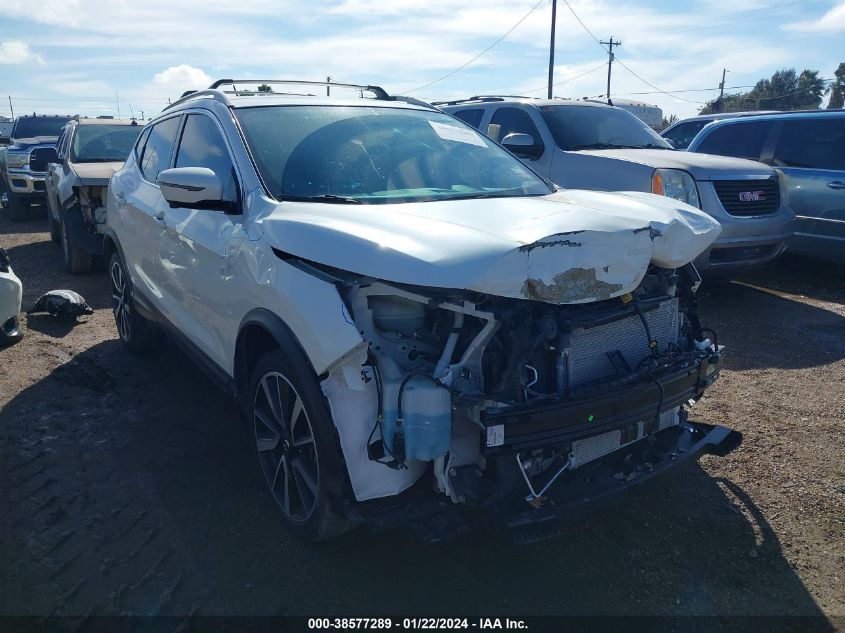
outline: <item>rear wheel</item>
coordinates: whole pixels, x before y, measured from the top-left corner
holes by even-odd
[[[133,304],[131,284],[122,261],[118,252],[113,252],[109,264],[109,270],[112,289],[112,298],[113,312],[119,336],[124,345],[133,352],[139,353],[155,347],[160,341],[162,337],[160,331],[151,323],[136,311]]]
[[[64,219],[60,218],[59,222],[61,235],[61,243],[63,250],[64,265],[67,271],[74,274],[89,273],[93,268],[94,259],[92,255],[76,246],[73,241],[72,237],[68,231]],[[51,237],[52,235],[52,226],[51,228]]]
[[[332,505],[336,500],[338,484],[342,479],[343,467],[329,412],[312,370],[300,352],[297,358],[290,358],[277,348],[267,353],[255,365],[250,380],[251,429],[259,465],[265,481],[287,524],[302,539],[312,541],[331,538],[351,529],[355,525],[334,511]]]

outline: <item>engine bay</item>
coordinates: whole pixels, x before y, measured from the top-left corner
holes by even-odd
[[[404,488],[430,477],[433,490],[457,503],[485,503],[517,492],[531,503],[541,503],[546,491],[560,475],[683,422],[682,404],[688,396],[695,398],[718,374],[719,349],[713,333],[706,338],[695,313],[695,292],[701,280],[691,264],[679,270],[651,267],[634,293],[590,304],[560,305],[459,291],[448,292],[402,286],[369,279],[348,280],[339,285],[350,315],[368,348],[360,370],[365,394],[346,403],[363,410],[358,419],[367,423],[366,437],[359,432],[354,442],[364,442],[366,459],[403,483]],[[356,489],[358,499],[386,496],[384,492],[362,494]],[[375,416],[368,414],[373,399]],[[345,453],[351,442],[347,432]]]

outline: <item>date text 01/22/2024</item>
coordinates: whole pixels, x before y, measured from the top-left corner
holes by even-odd
[[[308,623],[308,630],[362,630],[367,631],[440,630],[474,630],[483,631],[506,630],[527,630],[528,626],[524,620],[507,618],[421,618],[405,618],[394,620],[390,618],[309,618]]]

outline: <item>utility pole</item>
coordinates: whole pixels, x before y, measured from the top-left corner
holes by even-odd
[[[327,85],[326,88],[326,94],[328,98],[330,95],[330,86]],[[331,82],[331,77],[329,76],[327,76],[327,84]]]
[[[721,83],[719,84],[720,92],[719,99],[718,99],[716,111],[721,113],[722,107],[722,102],[724,93],[726,70],[724,67],[723,71]]]
[[[600,44],[608,46],[608,65],[607,88],[606,98],[610,104],[610,96],[612,64],[615,58],[613,51],[613,48],[623,45],[621,41],[614,42],[612,35],[609,42],[601,41]]]
[[[14,122],[15,117],[14,116],[14,111],[12,103],[11,97],[12,96],[8,95],[9,102],[11,113],[11,117]]]
[[[555,39],[556,17],[556,12],[557,0],[552,0],[552,15],[551,26],[550,49],[549,63],[548,82],[548,98],[552,100],[553,94],[553,84],[554,62]]]

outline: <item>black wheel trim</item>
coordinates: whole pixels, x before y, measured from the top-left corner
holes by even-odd
[[[301,396],[289,380],[278,371],[268,371],[258,381],[253,403],[253,422],[257,452],[264,477],[272,495],[286,517],[293,523],[305,523],[314,515],[320,495],[320,469],[313,427]]]
[[[128,284],[121,263],[115,258],[112,262],[110,268],[110,275],[112,287],[112,301],[114,318],[119,335],[123,341],[128,342],[132,334],[131,327],[131,305]]]

